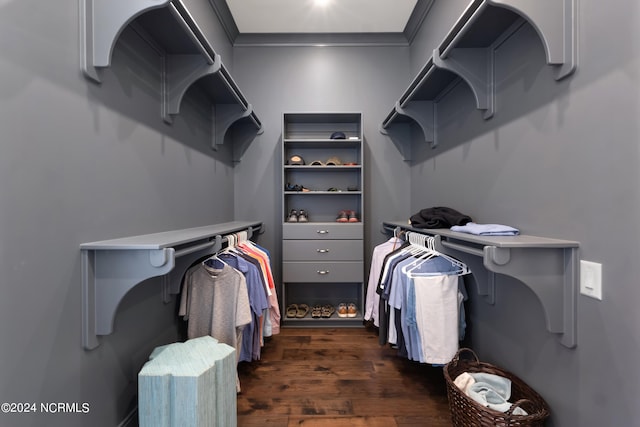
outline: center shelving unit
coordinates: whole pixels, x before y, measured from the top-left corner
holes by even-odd
[[[361,326],[363,319],[364,289],[363,240],[364,205],[363,200],[363,141],[361,113],[319,112],[283,113],[282,153],[283,282],[282,286],[283,326]],[[287,317],[287,307],[293,304],[305,304],[309,306],[332,306],[336,311],[329,317],[312,317],[310,312],[303,317]],[[358,313],[353,317],[340,317],[337,312],[339,303],[355,304]],[[344,133],[344,138],[337,139],[330,138],[334,132]],[[303,163],[299,164],[289,161],[294,156],[300,157]],[[337,221],[343,211],[346,222]],[[298,214],[293,217],[297,221],[291,221],[292,210]],[[300,211],[304,211],[306,215],[300,216]]]

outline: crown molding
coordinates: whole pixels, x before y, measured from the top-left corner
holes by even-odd
[[[403,33],[409,45],[413,43],[413,41],[421,27],[435,0],[418,0],[414,9],[404,29]]]
[[[208,0],[214,10],[228,38],[232,45],[240,33],[230,10],[225,0]]]
[[[233,43],[234,47],[248,47],[267,46],[272,47],[283,46],[409,46],[403,33],[247,33],[245,34],[239,34]]]

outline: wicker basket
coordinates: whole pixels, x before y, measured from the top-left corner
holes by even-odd
[[[444,368],[445,377],[450,410],[454,427],[512,427],[527,426],[542,427],[549,414],[548,406],[541,396],[520,379],[513,374],[487,363],[480,362],[475,352],[467,348],[462,348]],[[487,408],[466,395],[463,391],[454,384],[455,379],[464,372],[473,373],[486,373],[498,375],[511,380],[512,384],[510,401],[514,403],[508,412],[504,413]],[[528,415],[515,415],[511,413],[516,407],[520,407],[526,411]],[[474,359],[460,357],[465,353]]]

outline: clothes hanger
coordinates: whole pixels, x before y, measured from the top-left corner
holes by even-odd
[[[239,238],[236,234],[232,234],[227,236],[226,236],[228,240],[228,245],[224,252],[227,253],[234,254],[238,254],[241,252]]]
[[[427,261],[437,256],[445,259],[451,263],[457,269],[450,273],[454,273],[460,275],[470,274],[470,270],[466,264],[452,257],[440,252],[435,249],[435,237],[431,236],[423,235],[417,233],[407,232],[410,236],[410,240],[416,247],[424,249],[425,254],[419,257],[416,262],[407,265],[403,267],[402,272],[409,275],[410,277],[421,276],[437,275],[442,273],[420,273],[414,271]]]
[[[231,234],[229,235],[223,236],[223,240],[227,241],[227,247],[213,254],[209,257],[204,260],[203,263],[206,266],[210,267],[214,267],[207,262],[211,261],[218,261],[223,264],[229,264],[217,255],[227,253],[232,253],[235,248],[237,240],[235,235]]]

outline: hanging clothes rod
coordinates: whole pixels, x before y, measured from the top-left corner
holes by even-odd
[[[172,282],[180,279],[193,261],[204,254],[221,250],[223,242],[228,242],[228,235],[246,231],[249,238],[257,233],[261,233],[263,228],[262,222],[246,222],[234,221],[213,225],[88,243],[80,244],[81,253],[83,316],[82,315],[83,345],[85,349],[95,349],[99,344],[98,335],[111,335],[116,311],[124,296],[133,288],[147,279],[161,276],[170,277]]]
[[[506,236],[482,236],[452,231],[448,229],[418,229],[404,222],[384,221],[383,226],[384,233],[397,235],[399,231],[407,231],[434,236],[437,250],[460,259],[470,267],[476,280],[479,295],[492,305],[495,300],[494,273],[512,277],[529,287],[538,298],[544,310],[547,330],[558,335],[559,342],[570,349],[577,345],[577,294],[578,290],[579,242],[526,235]]]
[[[168,5],[171,13],[179,24],[189,36],[197,47],[205,57],[210,65],[213,65],[216,53],[211,46],[206,37],[192,16],[180,0],[174,0]]]

